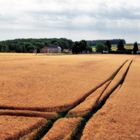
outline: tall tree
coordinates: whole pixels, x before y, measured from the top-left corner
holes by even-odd
[[[117,50],[120,51],[124,51],[125,50],[124,45],[124,41],[122,40],[120,40],[117,46]]]
[[[77,54],[81,52],[80,51],[79,43],[80,42],[76,41],[73,46],[72,48],[72,52],[73,54]]]
[[[85,40],[81,40],[79,43],[80,50],[81,54],[82,52],[87,50],[87,42]]]
[[[135,41],[133,49],[133,53],[136,54],[138,50],[138,43],[136,42]]]
[[[107,46],[108,51],[112,50],[111,49],[111,43],[108,39],[105,43],[106,48]]]

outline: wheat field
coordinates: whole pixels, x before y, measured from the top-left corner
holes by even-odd
[[[32,140],[36,139],[57,140],[61,139],[68,140],[92,140],[117,139],[115,140],[124,139],[133,139],[137,140],[140,139],[140,135],[139,131],[140,127],[140,101],[139,103],[140,98],[139,94],[140,88],[140,78],[139,74],[140,68],[140,57],[131,55],[103,55],[99,54],[83,55],[45,55],[6,53],[1,53],[0,56],[0,132],[0,140]]]

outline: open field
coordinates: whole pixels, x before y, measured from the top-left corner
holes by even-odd
[[[123,56],[120,58],[112,57],[112,59],[108,56],[101,57],[97,55],[98,56],[94,56],[90,55],[85,57],[83,56],[76,57],[78,56],[37,56],[39,57],[33,56],[23,56],[15,57],[17,56],[5,57],[0,57],[0,61],[1,63],[0,68],[1,72],[0,79],[0,86],[1,90],[0,95],[0,108],[15,109],[33,110],[54,112],[55,111],[59,112],[64,111],[71,108],[77,104],[83,98],[88,95],[90,91],[95,89],[111,77],[114,72],[127,60],[127,56]],[[53,99],[57,96],[57,101]]]
[[[140,98],[139,94],[140,90],[140,78],[139,74],[140,68],[140,57],[131,55],[64,55],[52,56],[44,55],[22,54],[10,54],[0,54],[0,133],[0,139],[3,140],[10,139],[19,140],[31,140],[35,139],[52,140],[59,139],[72,140],[76,139],[78,140],[111,139],[140,139],[140,135],[139,131],[140,127]],[[13,130],[9,129],[13,127]]]

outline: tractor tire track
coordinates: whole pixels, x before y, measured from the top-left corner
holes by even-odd
[[[93,115],[101,109],[107,100],[110,96],[111,95],[114,93],[118,92],[118,89],[119,91],[126,77],[130,67],[133,61],[134,60],[131,60],[128,65],[128,66],[124,72],[122,77],[117,84],[117,85],[114,86],[111,91],[107,93],[107,97],[106,95],[101,101],[101,98],[104,93],[104,91],[102,94],[98,100],[97,99],[97,104],[96,108],[93,108],[89,113],[84,116],[82,121],[81,122],[78,127],[80,128],[78,130],[77,128],[77,132],[74,132],[76,133],[72,136],[71,140],[80,140],[80,139],[82,135],[82,133],[84,129],[86,124]],[[108,87],[111,88],[109,87],[111,83],[110,81],[110,83],[106,89],[106,91]],[[115,76],[112,80],[112,82],[114,78],[115,80]],[[119,75],[119,72],[118,73]]]
[[[96,90],[101,87],[107,82],[110,80],[112,80],[118,73],[121,69],[128,61],[127,59],[111,76],[106,80],[99,85],[95,88],[93,89],[89,92],[74,105],[65,111],[58,114],[60,115],[55,119],[49,121],[49,124],[48,124],[40,131],[35,139],[35,140],[39,140],[43,138],[48,132],[52,127],[53,125],[58,119],[67,117],[68,112],[72,109],[79,105],[81,103]],[[83,130],[86,123],[90,118],[99,108],[99,107],[98,105],[97,109],[95,109],[88,113],[82,120],[77,127],[76,131],[74,132],[73,133],[71,137],[71,140],[79,139],[81,135],[82,131]],[[105,88],[106,91],[106,89],[109,85]]]

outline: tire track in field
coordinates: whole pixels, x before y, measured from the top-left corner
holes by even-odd
[[[128,60],[124,61],[118,69],[105,80],[103,81],[98,85],[92,89],[90,90],[86,93],[78,100],[73,103],[73,105],[68,105],[70,104],[66,105],[60,106],[52,108],[51,107],[47,108],[44,107],[44,108],[37,107],[33,108],[34,107],[30,108],[31,107],[27,108],[21,107],[5,106],[0,106],[0,109],[15,110],[23,110],[21,111],[25,110],[32,111],[47,112],[66,112],[70,110],[75,107],[82,102],[90,95],[96,90],[102,86],[108,81],[112,79],[118,72]]]
[[[74,108],[81,103],[90,95],[97,89],[101,87],[108,81],[114,78],[114,77],[127,62],[129,60],[126,60],[109,78],[102,82],[96,87],[92,89],[88,92],[84,95],[86,96],[84,96],[72,106],[71,106],[66,109],[67,110],[63,112],[59,112],[58,116],[54,118],[49,120],[47,124],[41,128],[37,134],[36,138],[35,139],[35,140],[39,140],[40,139],[51,129],[53,125],[58,119],[66,117],[67,114],[69,110],[73,109]],[[21,111],[25,111],[25,109],[18,109],[11,107],[12,108],[8,107],[1,107],[0,110],[5,109],[9,109],[9,112],[7,112],[7,115],[18,116],[16,115],[23,116],[29,116],[27,115],[34,117],[34,116],[39,117],[39,114],[37,114],[38,110],[26,109],[26,110],[30,112],[30,111],[32,112],[33,110],[35,114],[34,115],[29,113],[30,114],[23,114],[25,113]],[[81,124],[85,123],[83,122],[88,122],[84,120],[86,119],[84,118],[80,124],[79,124],[77,129],[78,131],[80,127],[81,129]],[[15,113],[11,111],[15,111],[13,110],[18,110],[19,112],[19,114],[16,114],[16,111]],[[44,113],[47,111],[39,110],[40,112]],[[75,135],[76,133],[74,132],[72,137],[74,137],[72,138],[73,140]],[[2,112],[5,114],[6,114],[6,112]],[[60,109],[64,108],[64,106],[61,108]]]
[[[55,119],[50,120],[49,122],[50,123],[45,126],[45,128],[44,126],[38,134],[35,140],[39,140],[43,138],[45,134],[47,134],[50,129],[51,129],[53,125],[58,119],[67,117],[67,115],[69,111],[77,106],[84,101],[87,97],[93,93],[94,93],[94,91],[103,86],[107,81],[112,80],[113,80],[116,75],[118,74],[121,69],[128,61],[127,59],[111,76],[106,80],[99,85],[97,87],[93,89],[89,92],[87,93],[89,94],[85,94],[87,95],[83,97],[85,98],[83,98],[76,104],[70,108],[68,109],[64,112],[59,113],[59,116]],[[71,139],[72,140],[79,139],[83,129],[84,129],[84,127],[86,123],[90,118],[99,108],[98,106],[98,109],[93,110],[84,117],[81,122],[77,127],[75,132],[73,132]],[[106,87],[107,88],[109,85]]]
[[[82,122],[81,120],[81,124],[79,124],[77,131],[74,133],[71,139],[72,140],[80,140],[80,139],[82,135],[82,133],[84,129],[86,124],[92,116],[102,108],[107,100],[110,96],[112,94],[115,92],[116,94],[118,91],[118,89],[119,91],[126,77],[131,65],[133,61],[134,60],[131,60],[125,72],[124,73],[123,77],[121,79],[117,85],[117,86],[114,87],[106,97],[101,100],[103,101],[99,101],[103,94],[102,92],[102,94],[98,100],[97,102],[97,106],[95,110],[95,108],[91,110],[88,114],[84,116]],[[110,86],[111,82],[110,83],[106,89]],[[115,78],[115,77],[111,80],[113,81]],[[118,73],[119,75],[119,72]]]

